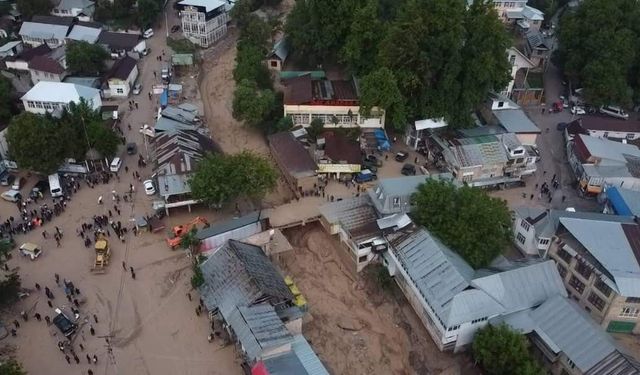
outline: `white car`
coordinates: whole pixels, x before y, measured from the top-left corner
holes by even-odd
[[[610,105],[608,106],[601,106],[599,110],[600,113],[625,120],[629,118],[629,115],[622,108],[615,106]]]
[[[142,84],[138,83],[136,83],[132,91],[133,95],[139,95],[141,92],[142,88]]]
[[[573,106],[571,109],[571,114],[576,115],[582,115],[586,114],[586,112],[584,108],[579,106]]]
[[[3,192],[0,196],[5,200],[11,202],[17,202],[21,200],[22,198],[20,191],[16,190],[10,190]]]
[[[151,38],[154,34],[154,32],[152,28],[149,28],[143,32],[143,38],[147,39]]]
[[[145,180],[143,183],[146,196],[147,195],[154,195],[156,192],[154,185],[152,180]]]

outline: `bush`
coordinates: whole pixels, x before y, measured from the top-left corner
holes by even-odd
[[[196,46],[191,42],[187,39],[177,39],[167,38],[167,45],[177,54],[196,54]]]
[[[198,264],[194,264],[193,266],[193,270],[194,274],[191,278],[191,284],[194,289],[196,289],[203,285],[205,280],[204,281],[204,276]]]

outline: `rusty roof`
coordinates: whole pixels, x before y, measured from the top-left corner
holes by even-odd
[[[309,153],[299,141],[294,137],[292,133],[287,131],[270,135],[268,138],[269,143],[273,151],[274,156],[279,162],[278,164],[284,167],[287,173],[297,178],[313,176],[316,174],[317,166]]]
[[[32,58],[29,62],[29,69],[33,70],[46,72],[61,75],[65,70],[59,62],[49,57],[40,55],[41,56],[36,56]]]
[[[338,163],[344,161],[348,164],[361,164],[361,150],[358,142],[349,140],[343,135],[332,132],[325,132],[323,136],[325,140],[325,155],[335,163]]]
[[[313,98],[312,93],[312,82],[310,73],[304,75],[288,79],[283,82],[285,86],[284,95],[284,104],[298,105],[310,102]]]

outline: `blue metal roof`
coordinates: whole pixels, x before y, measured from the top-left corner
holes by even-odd
[[[626,216],[640,215],[640,193],[635,192],[624,189],[620,189],[617,187],[611,187],[606,190],[607,197],[617,215]],[[631,196],[635,194],[635,198]]]

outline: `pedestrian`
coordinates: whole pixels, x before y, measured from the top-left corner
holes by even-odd
[[[65,355],[65,359],[69,365],[70,364],[71,364],[69,355]]]
[[[91,364],[91,358],[88,353],[87,355],[86,353],[86,358],[88,362],[88,364]]]
[[[93,371],[92,371],[90,368],[87,372],[88,375],[94,375]]]
[[[34,316],[36,319],[36,320],[41,321],[41,315],[39,313],[35,313]]]
[[[35,283],[35,287],[38,291],[41,290],[41,287],[39,283]]]
[[[531,194],[530,196],[530,200],[532,200],[534,196],[534,194]]]
[[[83,344],[80,343],[79,346],[82,352],[83,350],[84,352],[84,348]]]
[[[192,297],[190,293],[188,291],[187,296],[190,302],[191,300],[192,302]]]
[[[17,335],[17,330],[14,328],[13,328],[10,330],[11,334],[12,337],[16,337]]]
[[[563,195],[562,198],[562,203],[564,203],[566,198],[567,197]]]
[[[16,328],[20,328],[20,323],[16,320],[14,320],[13,323],[15,327]]]
[[[75,288],[75,292],[78,296],[79,295],[81,294],[79,289],[77,288]]]
[[[56,244],[58,248],[61,247],[60,239],[57,237],[54,239],[56,240]]]
[[[200,316],[200,311],[199,307],[200,306],[196,307],[195,311],[197,316]]]
[[[135,107],[137,110],[139,106],[138,102],[135,102]]]
[[[126,269],[126,265],[125,261],[122,261],[122,266],[125,271],[126,271],[127,267]]]
[[[97,364],[98,360],[97,355],[94,354],[93,357],[93,363],[96,364]]]
[[[22,318],[25,322],[28,321],[28,317],[25,311],[21,311],[21,313],[20,314]]]
[[[53,308],[53,306],[51,300],[47,299],[48,306],[51,308]]]
[[[136,275],[135,272],[132,271],[131,274],[132,279],[136,280],[134,279],[136,279]]]
[[[93,314],[93,317],[96,324],[98,323],[98,319],[96,314]]]
[[[90,333],[93,337],[95,334],[95,330],[93,326],[91,324],[90,327]]]
[[[59,283],[60,276],[56,273],[55,272],[54,276],[56,284],[60,284]]]
[[[103,198],[104,197],[100,196],[98,198],[98,204],[101,205],[103,204]]]
[[[45,316],[45,321],[48,326],[51,324],[51,321],[49,316],[47,316],[49,315]]]
[[[73,356],[74,359],[77,365],[78,364],[80,363],[80,360],[78,356],[74,353]]]
[[[46,230],[42,232],[42,234],[43,238],[47,239],[47,234]]]
[[[77,299],[73,299],[73,302],[76,307],[79,308],[79,301]]]

